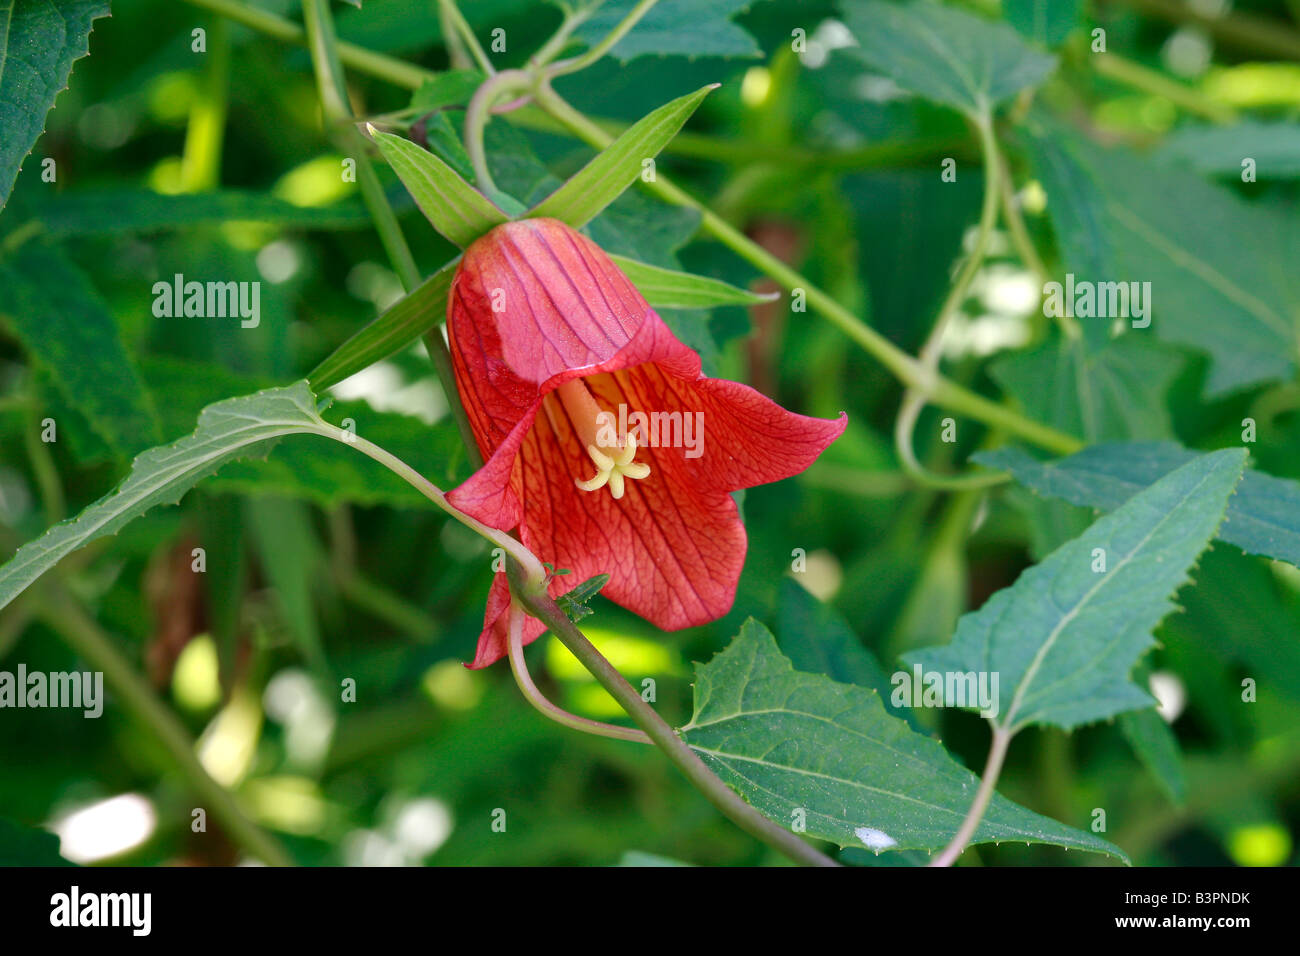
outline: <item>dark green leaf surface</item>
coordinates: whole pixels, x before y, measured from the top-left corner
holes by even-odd
[[[267,194],[235,190],[225,190],[198,194],[164,195],[155,192],[118,190],[71,192],[52,197],[39,208],[39,220],[50,234],[57,236],[115,235],[127,233],[148,233],[166,229],[194,227],[244,221],[265,223],[303,229],[343,229],[369,227],[372,223],[360,199],[348,199],[329,206],[311,207],[298,206]]]
[[[1299,334],[1294,317],[1300,309],[1300,277],[1293,266],[1300,249],[1300,227],[1296,220],[1247,202],[1185,170],[1157,167],[1124,150],[1105,150],[1055,124],[1043,124],[1030,145],[1036,168],[1048,195],[1048,207],[1067,270],[1086,282],[1149,282],[1152,313],[1149,331],[1166,340],[1195,346],[1213,357],[1207,388],[1215,394],[1294,374]],[[1107,339],[1109,319],[1079,319],[1093,347]]]
[[[735,14],[750,7],[755,0],[659,0],[643,18],[632,32],[622,38],[612,49],[611,55],[624,62],[645,55],[756,57],[762,53],[753,37],[744,29],[730,21]],[[591,17],[576,32],[576,36],[590,45],[600,41],[635,7],[638,0],[605,0]]]
[[[60,91],[66,88],[74,62],[86,54],[93,21],[109,14],[109,0],[0,0],[0,210],[5,205],[21,166],[44,129],[46,116]]]
[[[952,759],[937,741],[912,731],[906,722],[887,714],[876,691],[834,682],[824,675],[796,672],[765,627],[750,619],[728,648],[707,664],[696,666],[695,715],[681,733],[691,746],[721,778],[772,819],[789,826],[800,809],[806,816],[806,832],[844,847],[934,850],[947,844],[959,826],[977,789],[979,779]],[[995,795],[977,832],[975,842],[1023,841],[1082,849],[1126,859],[1120,849],[1088,833],[1062,825]]]
[[[1113,510],[1168,473],[1202,455],[1166,441],[1099,444],[1057,461],[1041,462],[1016,448],[1004,448],[977,454],[974,459],[990,467],[1010,471],[1016,480],[1042,495],[1101,510]],[[1236,494],[1230,501],[1220,537],[1250,554],[1259,554],[1300,566],[1300,483],[1248,469]]]
[[[1072,30],[1078,25],[1083,8],[1083,0],[1003,0],[1003,15],[1020,33],[1042,45],[1051,48],[1060,46]]]
[[[0,316],[12,327],[29,353],[50,372],[67,402],[84,415],[99,436],[121,455],[130,455],[158,441],[159,437],[153,409],[136,369],[124,345],[112,315],[82,271],[55,247],[31,240],[21,245],[15,254],[0,261]]]
[[[1255,182],[1264,183],[1284,179],[1300,178],[1300,123],[1251,120],[1244,120],[1229,126],[1189,126],[1176,130],[1166,138],[1158,153],[1160,159],[1188,166],[1199,173],[1241,179],[1244,170],[1243,161],[1248,158],[1255,161]]]
[[[992,365],[990,373],[1007,392],[1015,396],[1030,416],[1090,442],[1129,439],[1169,438],[1173,434],[1166,394],[1183,364],[1182,357],[1137,331],[1118,337],[1097,351],[1089,351],[1081,340],[1055,336],[1033,348],[1009,354]]]
[[[951,106],[975,118],[982,115],[1023,89],[1041,83],[1056,67],[1056,58],[1028,45],[1012,27],[926,0],[901,5],[880,0],[844,0],[845,22],[860,45],[849,50],[869,67],[891,78],[900,88],[940,104]]]

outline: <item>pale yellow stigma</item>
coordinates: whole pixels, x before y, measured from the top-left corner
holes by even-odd
[[[627,479],[643,479],[651,473],[649,464],[634,461],[637,448],[635,435],[630,433],[619,437],[616,429],[609,424],[613,413],[603,413],[581,379],[574,379],[558,387],[556,391],[564,408],[591,460],[596,465],[596,474],[588,480],[574,479],[580,490],[591,492],[607,486],[616,501],[624,496]]]

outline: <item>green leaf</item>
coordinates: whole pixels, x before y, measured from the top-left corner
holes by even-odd
[[[729,305],[747,306],[773,301],[779,294],[761,295],[738,288],[723,281],[654,266],[621,256],[611,255],[611,259],[633,283],[650,304],[657,308],[711,308]]]
[[[753,37],[744,29],[729,21],[731,17],[750,6],[755,0],[661,0],[612,48],[610,55],[625,62],[644,55],[720,56],[727,57],[758,57],[762,52]],[[594,15],[574,32],[577,38],[593,46],[611,32],[634,7],[639,0],[605,0]]]
[[[44,129],[45,119],[59,92],[65,89],[75,60],[86,55],[93,20],[109,14],[109,0],[0,0],[0,132],[0,210],[4,207],[23,162]]]
[[[204,409],[194,433],[172,444],[148,450],[136,458],[126,479],[112,492],[86,508],[77,516],[55,525],[39,538],[22,546],[8,563],[0,567],[0,609],[6,605],[65,556],[102,536],[116,533],[131,520],[158,505],[175,503],[189,488],[233,458],[266,453],[275,440],[287,434],[313,433],[334,438],[340,430],[323,422],[317,411],[315,399],[305,381],[285,388],[271,389],[219,403]]]
[[[858,686],[834,682],[824,675],[796,672],[765,627],[750,619],[728,648],[707,664],[696,666],[694,717],[681,731],[688,744],[719,776],[769,818],[788,826],[802,809],[808,834],[844,847],[933,850],[945,846],[959,828],[978,786],[978,778],[955,761],[937,741],[911,730],[905,722],[886,713],[877,692]],[[1120,849],[1086,832],[1067,827],[994,795],[973,842],[1017,841],[1056,844],[1126,858]]]
[[[1078,24],[1082,13],[1083,0],[1003,0],[1003,13],[1006,19],[1019,32],[1040,44],[1049,48],[1059,47]]]
[[[410,108],[421,114],[440,110],[449,106],[461,106],[466,104],[486,77],[479,70],[450,70],[438,74],[431,78],[425,80],[412,96]]]
[[[311,387],[317,392],[321,392],[376,362],[397,352],[445,320],[450,286],[459,261],[459,256],[447,264],[341,345],[315,368],[308,377]]]
[[[1011,472],[1017,481],[1042,495],[1105,511],[1116,509],[1136,494],[1169,473],[1202,455],[1171,442],[1104,443],[1052,462],[1040,462],[1019,449],[1007,447],[976,454],[973,459],[990,467]],[[1238,491],[1228,504],[1226,524],[1219,530],[1221,538],[1250,554],[1258,554],[1300,566],[1300,483],[1247,469]]]
[[[1090,352],[1081,340],[1055,335],[1034,348],[1009,354],[993,363],[989,372],[1004,390],[1016,397],[1029,416],[1091,442],[1128,439],[1152,439],[1172,437],[1173,429],[1166,396],[1184,363],[1183,357],[1136,331],[1118,337],[1099,350]]]
[[[0,817],[0,866],[52,866],[67,867],[74,865],[60,855],[60,840],[58,836],[45,830],[24,826]]]
[[[924,0],[903,5],[875,0],[844,0],[845,22],[860,45],[847,51],[866,63],[868,67],[891,78],[900,88],[937,103],[948,105],[976,118],[985,116],[998,104],[1026,88],[1039,84],[1056,69],[1056,58],[1030,46],[1010,26]]]
[[[164,195],[144,190],[70,192],[51,197],[38,207],[39,219],[49,233],[55,236],[114,235],[223,224],[229,221],[266,223],[290,227],[320,229],[358,228],[372,226],[367,210],[359,199],[351,198],[329,206],[315,207],[298,206],[267,194],[234,190],[196,194]]]
[[[1047,193],[1049,210],[1065,264],[1077,281],[1150,282],[1151,331],[1164,340],[1196,346],[1213,356],[1207,386],[1211,393],[1218,394],[1260,382],[1293,376],[1296,365],[1298,331],[1294,316],[1300,312],[1300,280],[1293,265],[1300,252],[1300,231],[1295,220],[1246,201],[1188,171],[1156,166],[1125,150],[1103,150],[1065,128],[1040,118],[1030,145],[1035,167]],[[1094,348],[1108,338],[1109,320],[1080,318],[1086,336]]]
[[[528,213],[530,217],[546,217],[558,219],[575,228],[585,225],[617,198],[642,174],[644,160],[653,159],[674,137],[716,83],[665,104],[635,123],[577,173]]]
[[[153,410],[138,373],[122,341],[114,319],[83,272],[54,246],[35,241],[22,244],[10,258],[0,262],[0,311],[32,357],[49,371],[66,400],[87,418],[94,431],[118,453],[127,456],[160,440]]]
[[[1188,126],[1174,131],[1165,137],[1156,155],[1162,160],[1187,166],[1198,173],[1240,179],[1243,172],[1243,161],[1248,158],[1254,161],[1257,182],[1266,182],[1300,178],[1300,124],[1293,122],[1269,122],[1247,119],[1229,126]]]
[[[929,672],[998,675],[995,722],[1013,732],[1031,724],[1049,724],[1066,729],[1151,705],[1151,696],[1131,682],[1130,675],[1139,657],[1153,644],[1152,631],[1173,607],[1172,594],[1188,580],[1188,571],[1217,531],[1246,462],[1245,450],[1229,449],[1200,456],[1161,479],[1021,575],[1013,585],[996,593],[980,609],[961,618],[951,644],[908,654],[904,660]],[[950,707],[964,702],[945,700]]]
[[[414,198],[417,205],[437,231],[451,242],[463,248],[508,219],[503,212],[440,158],[406,139],[371,128],[371,133],[385,158]]]
[[[1187,781],[1180,748],[1172,730],[1153,707],[1127,712],[1119,716],[1118,723],[1123,735],[1139,758],[1176,805],[1184,804],[1186,797]]]
[[[279,614],[304,660],[321,676],[328,673],[314,595],[316,584],[322,580],[326,562],[323,549],[311,522],[311,514],[303,502],[274,497],[259,497],[246,502],[247,521],[262,571]]]

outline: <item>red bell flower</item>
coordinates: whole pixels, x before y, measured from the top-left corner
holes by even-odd
[[[834,421],[794,415],[744,384],[703,376],[699,355],[676,338],[631,282],[593,242],[557,220],[533,219],[502,224],[469,246],[452,282],[448,307],[448,333],[457,386],[486,464],[447,496],[452,505],[492,528],[518,529],[524,545],[541,559],[574,572],[549,584],[553,597],[593,575],[611,575],[602,593],[666,631],[701,624],[729,612],[745,556],[746,536],[732,491],[786,478],[806,469],[845,428],[846,415]],[[484,627],[471,668],[485,667],[506,655],[509,593],[504,573],[498,573],[489,596]],[[526,643],[546,630],[541,622],[528,618],[523,636]]]

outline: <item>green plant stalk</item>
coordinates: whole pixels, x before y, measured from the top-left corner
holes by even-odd
[[[484,136],[492,108],[498,100],[509,94],[531,89],[535,82],[532,74],[519,70],[506,70],[492,76],[478,87],[467,105],[464,122],[464,138],[466,150],[477,180],[478,188],[492,199],[498,192],[487,165]]]
[[[435,72],[410,64],[396,58],[371,51],[357,45],[340,41],[337,45],[338,56],[342,62],[359,71],[413,90],[418,88],[426,80],[436,76]],[[272,37],[285,42],[306,46],[308,42],[306,29],[290,20],[234,0],[186,0],[192,5],[206,9]]]
[[[546,698],[531,678],[523,652],[522,629],[525,614],[521,605],[512,600],[509,616],[509,633],[508,652],[509,664],[517,685],[525,698],[534,708],[549,719],[571,729],[598,736],[653,745],[653,741],[642,731],[593,720],[576,715],[564,710]]]
[[[1079,439],[1026,417],[1009,408],[991,401],[939,375],[927,372],[922,363],[873,330],[827,294],[660,174],[647,188],[674,205],[688,206],[699,211],[703,229],[788,290],[803,289],[808,303],[828,321],[873,356],[906,386],[926,388],[931,401],[1059,454],[1070,454],[1084,447]],[[612,141],[606,133],[561,98],[547,84],[540,84],[533,94],[536,102],[583,140],[600,150]]]
[[[482,47],[454,0],[439,0],[439,7],[445,22],[449,21],[455,29],[465,47],[476,62],[482,72],[489,76],[493,75],[496,71],[490,59]]]
[[[1257,55],[1268,55],[1300,60],[1300,32],[1290,28],[1283,22],[1241,12],[1234,12],[1221,16],[1199,13],[1182,0],[1124,0],[1128,5],[1144,13],[1176,24],[1193,23],[1203,27],[1219,41]]]
[[[1099,74],[1124,85],[1149,94],[1163,97],[1182,109],[1220,124],[1229,124],[1237,120],[1237,112],[1232,107],[1209,98],[1194,88],[1178,82],[1157,71],[1112,53],[1089,54],[1089,61]]]
[[[989,753],[976,795],[968,812],[953,839],[929,865],[933,867],[950,867],[958,858],[974,836],[991,800],[1004,763],[1008,748],[1014,732],[995,724]]]
[[[29,406],[24,438],[28,458],[31,465],[47,521],[47,527],[56,524],[66,516],[66,502],[58,470],[47,443],[41,439],[42,422],[36,399]],[[33,386],[33,400],[36,392]]]
[[[225,121],[227,116],[230,57],[229,24],[224,18],[213,18],[207,34],[207,50],[202,85],[189,116],[181,164],[181,184],[184,192],[200,192],[214,189],[219,185]]]
[[[446,0],[439,0],[438,11],[440,26],[451,69],[460,70],[471,69],[475,68],[475,63],[467,45],[458,30]]]
[[[174,765],[186,779],[197,796],[206,802],[232,839],[251,855],[272,866],[292,866],[295,862],[277,840],[254,823],[245,813],[234,796],[211,777],[196,755],[193,742],[177,718],[159,699],[114,646],[112,641],[81,608],[74,598],[64,592],[40,601],[37,613],[74,651],[103,673],[128,710],[160,740]]]
[[[751,835],[772,846],[796,862],[812,866],[838,866],[836,862],[790,831],[764,816],[724,783],[599,652],[546,593],[544,587],[530,587],[518,579],[513,566],[508,566],[513,594],[532,615],[540,619],[613,697],[659,749],[717,809]]]
[[[338,42],[326,0],[304,0],[303,7],[309,48],[327,130],[334,130],[344,149],[355,158],[358,182],[363,198],[384,248],[407,293],[420,285],[421,276],[394,212],[367,154],[368,143],[355,127],[347,92],[346,79],[338,52]],[[439,328],[435,327],[424,336],[425,345],[463,442],[472,462],[477,459],[477,446],[467,414],[460,399],[448,350]]]
[[[970,286],[984,262],[997,219],[1002,189],[1001,158],[993,128],[991,111],[986,108],[975,122],[981,146],[984,175],[984,193],[975,242],[942,304],[936,321],[919,354],[919,360],[927,375],[933,377],[938,375],[944,334],[969,292]],[[928,398],[925,388],[910,386],[905,390],[894,429],[895,447],[904,472],[921,484],[949,490],[957,490],[986,487],[1009,480],[1009,475],[993,472],[981,472],[952,476],[933,473],[918,460],[914,448],[914,429]]]

